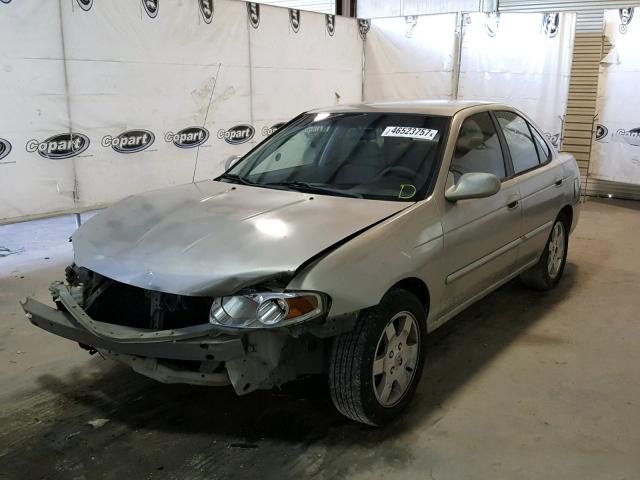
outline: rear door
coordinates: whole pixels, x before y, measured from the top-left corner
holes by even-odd
[[[503,146],[494,120],[487,111],[469,116],[463,121],[456,142],[454,154],[449,167],[449,184],[457,182],[464,173],[481,172],[494,174],[502,181],[501,190],[495,195],[485,198],[462,200],[452,203],[445,200],[442,217],[446,260],[445,293],[442,304],[445,313],[462,304],[504,279],[513,270],[516,259],[518,239],[521,228],[520,196],[516,181],[509,178],[511,173],[503,153]]]
[[[518,246],[517,267],[534,262],[540,255],[549,235],[553,222],[561,207],[560,202],[562,194],[563,171],[552,160],[552,151],[542,135],[523,117],[512,111],[493,111],[503,134],[513,168],[513,178],[517,183],[521,197],[522,211],[521,235],[523,242]]]

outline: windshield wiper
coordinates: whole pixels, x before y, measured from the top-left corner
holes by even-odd
[[[266,183],[258,183],[252,182],[236,174],[229,173],[225,173],[214,179],[216,180],[223,179],[249,186],[270,187],[282,187],[303,192],[312,192],[332,194],[337,195],[356,198],[363,198],[361,194],[346,191],[299,181],[290,181]]]
[[[224,179],[228,180],[245,185],[255,186],[256,184],[236,174],[227,173],[223,173],[223,174],[216,178],[215,180]]]
[[[261,184],[261,186],[277,186],[289,188],[293,190],[304,192],[312,192],[332,194],[337,195],[356,198],[364,198],[361,194],[314,184],[298,181],[285,181],[281,182],[277,182]]]

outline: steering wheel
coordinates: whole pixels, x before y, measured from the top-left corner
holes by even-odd
[[[388,175],[388,173],[395,171],[405,174],[406,176],[413,177],[417,176],[416,172],[410,168],[403,166],[390,166],[381,171],[375,178],[381,178]]]

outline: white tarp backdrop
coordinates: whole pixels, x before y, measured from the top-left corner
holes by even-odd
[[[280,123],[311,107],[365,101],[456,98],[457,16],[453,14],[406,17],[365,21],[227,0],[109,0],[43,0],[39,2],[0,0],[0,81],[3,109],[0,119],[0,221],[109,204],[132,193],[209,178],[221,172],[227,156],[244,153]],[[552,139],[558,137],[566,101],[575,15],[503,14],[498,18],[474,13],[464,18],[458,97],[501,101],[519,106],[533,117]]]
[[[609,10],[605,12],[605,34],[614,46],[601,63],[598,98],[598,112],[596,136],[591,156],[590,176],[600,179],[632,184],[640,185],[640,102],[638,98],[637,90],[640,78],[640,9]]]
[[[574,35],[575,14],[519,14],[515,13],[499,14],[472,13],[463,15],[463,33],[460,59],[457,98],[462,99],[495,101],[514,105],[530,115],[540,126],[557,146],[562,128],[562,117],[566,109]],[[378,19],[371,21],[371,29],[366,38],[365,53],[365,100],[370,101],[386,101],[424,99],[447,99],[456,98],[455,84],[458,67],[456,63],[456,14],[447,14]]]
[[[61,22],[57,1],[27,2],[14,1],[8,4],[0,3],[0,100],[2,107],[0,114],[0,219],[34,213],[68,209],[74,206],[73,194],[75,178],[73,161],[48,161],[35,154],[26,153],[25,147],[28,141],[35,138],[44,139],[54,134],[68,132],[69,120],[64,71],[65,67],[62,44],[60,40]]]
[[[0,1],[0,81],[3,109],[0,119],[0,220],[107,204],[136,192],[209,178],[221,172],[227,156],[244,153],[267,134],[272,126],[312,107],[361,101],[363,47],[356,20],[228,0],[108,0],[43,0],[38,2]]]
[[[252,119],[256,128],[254,143],[261,141],[271,126],[291,119],[303,111],[339,103],[357,103],[361,102],[363,45],[358,30],[358,25],[355,19],[302,12],[293,19],[284,14],[286,10],[261,6],[261,11],[259,28],[250,28],[250,44],[252,100]],[[331,19],[331,24],[327,25],[327,18]]]
[[[133,193],[192,181],[196,157],[201,168],[208,163],[215,172],[224,157],[234,153],[234,147],[216,139],[218,129],[250,122],[248,40],[245,5],[238,2],[217,2],[211,24],[204,23],[196,1],[161,2],[156,17],[151,19],[140,2],[113,0],[107,2],[95,1],[91,10],[84,11],[72,2],[63,2],[64,36],[72,128],[92,139],[90,148],[75,159],[79,206],[109,203]],[[206,127],[210,136],[201,147],[179,148],[164,139],[168,131],[174,133],[191,126]],[[124,153],[114,150],[114,139],[124,132],[133,132],[134,147]],[[145,148],[136,152],[145,144],[145,131],[147,141],[154,141]]]
[[[558,147],[562,129],[562,118],[566,109],[574,36],[575,14],[565,13],[560,14],[512,13],[492,14],[473,13],[465,15],[458,99],[481,99],[510,104],[526,113],[541,127],[548,138]]]
[[[456,14],[446,14],[375,19],[371,21],[371,27],[366,37],[365,50],[365,79],[364,100],[369,101],[389,101],[419,99],[451,99],[454,93],[453,88],[454,53],[456,41]]]

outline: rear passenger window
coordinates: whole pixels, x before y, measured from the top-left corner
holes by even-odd
[[[541,134],[530,124],[529,125],[530,129],[533,134],[534,139],[538,150],[540,163],[546,163],[551,157],[551,153],[550,149],[548,145],[544,140]]]
[[[506,175],[505,166],[500,143],[494,124],[488,112],[484,112],[469,117],[462,124],[450,168],[456,183],[462,174],[475,172],[490,173],[502,180]]]
[[[497,111],[495,114],[502,129],[510,152],[515,174],[517,174],[535,167],[539,165],[539,160],[537,150],[531,135],[527,122],[521,117],[513,112]]]

